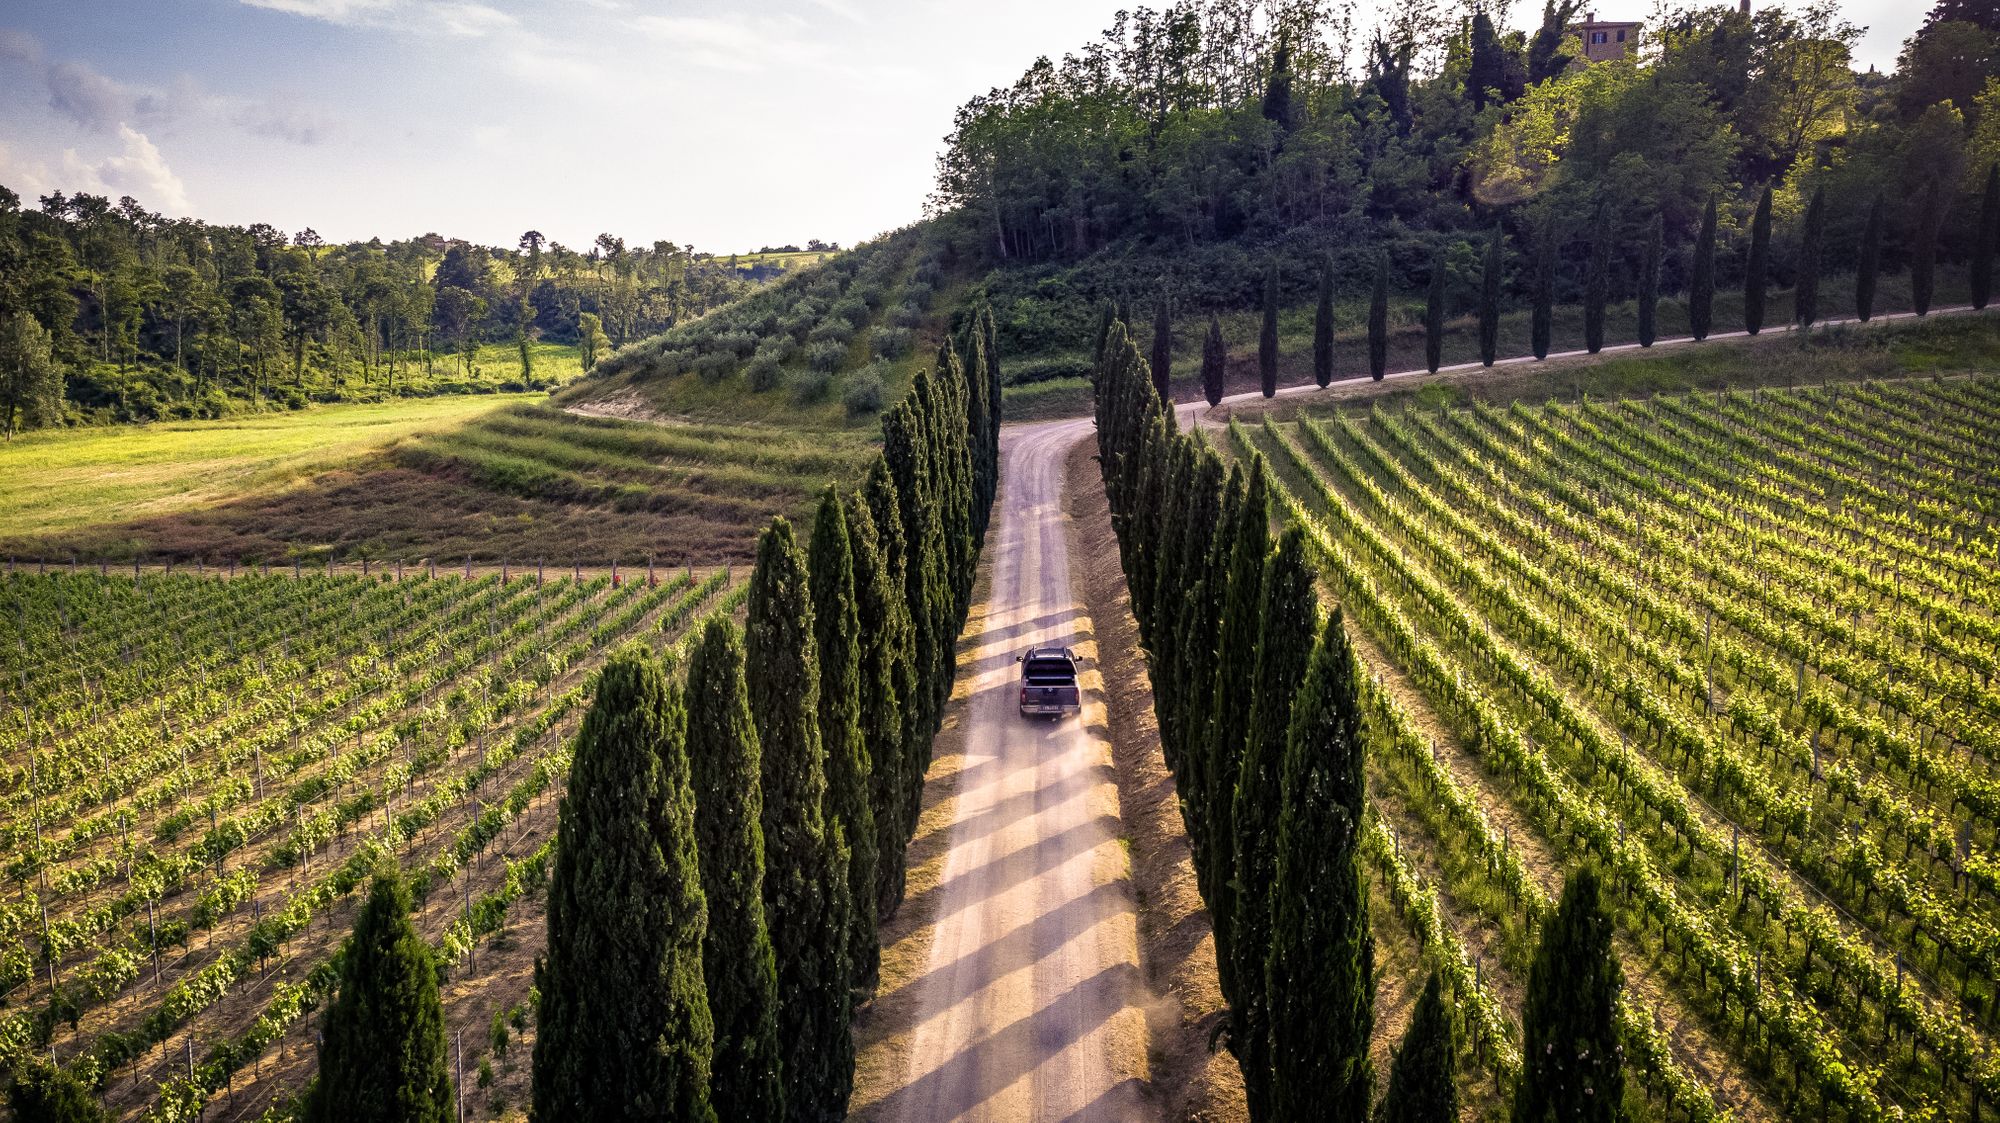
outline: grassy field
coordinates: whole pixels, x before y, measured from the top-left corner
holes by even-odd
[[[243,495],[280,491],[324,472],[363,461],[388,446],[427,429],[453,426],[537,395],[482,395],[396,400],[375,404],[343,404],[285,413],[254,414],[222,421],[157,423],[149,426],[29,432],[0,447],[0,539],[10,540],[167,515],[220,503]]]

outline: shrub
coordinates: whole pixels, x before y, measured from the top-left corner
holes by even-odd
[[[788,384],[797,401],[802,404],[809,404],[819,401],[824,397],[831,380],[830,368],[824,370],[817,368],[792,372],[788,379]]]
[[[816,343],[829,341],[845,345],[854,335],[854,327],[846,321],[830,315],[817,325],[808,336],[809,340]]]
[[[922,324],[925,318],[924,309],[917,304],[905,302],[892,311],[889,318],[891,325],[898,327],[913,328]]]
[[[711,344],[712,349],[727,351],[739,356],[749,355],[758,344],[758,337],[750,331],[741,330],[723,332],[716,335]]]
[[[763,392],[775,388],[781,380],[781,364],[778,358],[761,349],[749,362],[745,368],[751,389],[757,392]]]
[[[847,378],[842,397],[843,403],[850,415],[860,415],[876,413],[883,408],[886,396],[885,377],[885,365],[878,361],[853,373]]]
[[[883,359],[893,359],[901,357],[909,351],[914,337],[912,330],[906,327],[887,327],[878,329],[873,333],[871,341],[874,354]]]
[[[857,328],[865,324],[869,317],[868,305],[860,299],[850,296],[835,304],[830,311],[831,316],[845,321],[852,326]]]
[[[732,351],[723,350],[705,352],[693,364],[694,370],[704,381],[717,382],[729,376],[737,368],[737,357]]]
[[[823,373],[829,373],[839,368],[845,361],[847,350],[844,345],[830,341],[816,343],[808,349],[807,359],[808,365],[812,370]]]
[[[904,287],[902,295],[904,303],[914,305],[920,308],[927,308],[931,302],[934,292],[934,287],[926,281],[914,280]]]

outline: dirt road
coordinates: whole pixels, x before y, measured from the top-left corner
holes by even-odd
[[[1140,970],[1136,919],[1100,695],[1087,677],[1084,712],[1057,722],[1023,719],[1015,709],[1015,655],[1030,643],[1080,644],[1091,629],[1073,594],[1061,495],[1066,454],[1093,431],[1088,419],[1012,428],[1003,437],[1003,484],[988,550],[993,563],[991,597],[965,673],[973,678],[963,763],[926,972],[914,982],[916,1018],[903,1084],[885,1097],[871,1116],[910,1123],[962,1120],[1120,1121],[1147,1118],[1145,992]]]

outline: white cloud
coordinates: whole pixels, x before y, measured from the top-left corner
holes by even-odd
[[[388,11],[397,6],[397,0],[240,0],[245,5],[337,24],[354,24]]]
[[[431,6],[429,13],[443,30],[453,35],[465,37],[478,37],[513,28],[518,22],[513,16],[486,5],[475,3],[453,3]]]
[[[168,213],[188,213],[190,206],[184,184],[168,165],[157,146],[144,134],[127,125],[119,125],[118,132],[124,150],[93,162],[83,157],[74,149],[64,150],[62,161],[61,181],[68,190],[85,190],[110,196],[133,195],[147,205]]]

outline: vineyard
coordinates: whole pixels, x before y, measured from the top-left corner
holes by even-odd
[[[331,959],[382,856],[398,858],[418,902],[416,924],[448,967],[447,1012],[458,1000],[505,1008],[528,998],[524,973],[493,973],[487,945],[540,944],[540,923],[515,923],[509,907],[535,903],[547,875],[558,800],[592,673],[611,649],[637,642],[673,657],[702,616],[735,610],[744,589],[724,570],[584,576],[516,570],[507,575],[243,573],[19,572],[0,577],[0,608],[17,638],[1,652],[0,825],[9,859],[0,921],[0,1053],[10,1067],[29,1055],[50,1056],[100,1087],[110,1108],[126,1117],[162,1120],[255,1116],[270,1096],[238,1096],[249,1075],[311,1054],[314,1011],[336,982]]]
[[[1629,973],[1646,981],[1628,992],[1619,1019],[1635,1084],[1679,1115],[1980,1118],[2000,1104],[2000,883],[1992,852],[2000,837],[2000,583],[1992,525],[2000,498],[2000,381],[1973,379],[1424,411],[1386,411],[1231,424],[1217,444],[1240,463],[1268,466],[1278,514],[1303,528],[1320,575],[1369,653],[1370,790],[1377,811],[1364,849],[1397,913],[1459,990],[1479,1062],[1504,1080],[1519,1070],[1517,1027],[1504,999],[1526,964],[1521,935],[1544,915],[1563,868],[1592,856],[1603,871]]]

